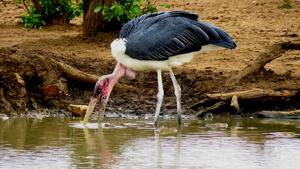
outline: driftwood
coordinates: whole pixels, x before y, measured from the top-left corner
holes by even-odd
[[[256,60],[252,63],[247,66],[241,71],[236,75],[231,77],[226,83],[228,85],[232,85],[240,83],[242,79],[259,71],[263,69],[265,65],[273,60],[282,56],[286,51],[291,50],[300,50],[300,43],[298,42],[283,42],[285,43],[281,43],[275,44],[268,48],[265,52],[258,56]]]
[[[282,111],[263,111],[255,113],[260,117],[271,118],[285,118],[300,119],[300,109],[298,110]]]
[[[197,117],[202,116],[209,112],[227,111],[233,108],[230,107],[234,107],[235,111],[240,112],[240,108],[241,109],[245,108],[247,112],[248,111],[252,111],[260,108],[267,105],[274,106],[278,106],[277,103],[282,102],[282,103],[296,101],[299,91],[295,90],[280,90],[260,89],[256,88],[250,90],[225,93],[207,94],[205,98],[192,106],[191,108],[198,111]]]
[[[254,99],[266,96],[273,97],[290,97],[296,94],[298,92],[295,90],[281,90],[277,91],[269,89],[262,89],[257,88],[253,89],[244,91],[240,91],[225,93],[207,94],[207,96],[209,99],[216,100],[227,101],[231,99],[232,99],[233,96],[237,96],[240,99]]]

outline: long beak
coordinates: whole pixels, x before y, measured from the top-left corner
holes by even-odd
[[[103,122],[105,112],[107,101],[107,99],[100,98],[100,106],[98,116],[98,121],[99,123]]]
[[[84,125],[87,124],[93,111],[98,100],[98,97],[94,97],[92,96],[91,98],[87,109],[85,115],[83,122]]]
[[[104,114],[106,107],[107,100],[102,98],[100,95],[100,97],[96,97],[92,96],[91,98],[86,112],[85,115],[83,122],[83,124],[87,124],[90,118],[91,114],[92,114],[97,102],[98,102],[98,98],[100,101],[100,107],[98,117],[98,121],[101,122],[103,121],[104,115]]]

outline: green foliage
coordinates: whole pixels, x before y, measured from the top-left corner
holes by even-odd
[[[16,0],[17,5],[18,4],[22,4],[24,0]]]
[[[96,13],[100,12],[102,8],[102,7],[99,3],[97,4],[96,5],[94,11]]]
[[[28,5],[28,7],[27,8],[26,0],[16,0],[17,4],[22,4],[28,9],[25,14],[21,16],[24,27],[31,28],[39,28],[46,25],[46,21],[52,18],[62,16],[66,14],[67,14],[68,19],[70,20],[77,16],[81,15],[82,11],[82,4],[80,3],[75,3],[74,1],[70,0],[60,0],[56,1],[57,3],[53,0],[39,0],[39,4],[41,7],[41,11],[38,11],[36,6],[32,3]]]
[[[21,16],[22,20],[22,22],[25,28],[41,28],[39,27],[44,26],[46,25],[46,21],[44,20],[42,15],[37,13],[36,9],[31,5],[30,5],[28,9],[29,9],[30,13],[31,14],[24,14]]]
[[[283,8],[288,9],[293,8],[293,5],[291,1],[289,0],[283,0],[282,3],[281,7],[280,5],[279,8]]]
[[[157,7],[156,9],[154,2],[153,4],[151,0],[146,0],[146,5],[144,11],[143,9],[143,13],[150,13],[157,12]]]
[[[94,10],[94,12],[99,13],[97,12],[102,12],[103,17],[105,21],[110,22],[121,22],[123,23],[128,21],[145,13],[154,12],[158,11],[157,10],[153,3],[149,0],[123,0],[119,1],[114,1],[112,4],[108,5],[101,6],[100,4],[97,4]],[[143,4],[145,4],[145,6],[143,9]]]
[[[162,4],[161,7],[168,9],[170,9],[172,6],[173,5],[167,4]]]

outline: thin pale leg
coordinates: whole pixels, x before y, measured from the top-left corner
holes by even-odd
[[[171,79],[174,87],[176,99],[177,105],[177,111],[178,119],[178,123],[180,126],[182,121],[181,114],[181,89],[177,81],[173,72],[171,68],[169,70]]]
[[[161,70],[158,70],[157,73],[158,86],[157,101],[156,109],[155,113],[154,126],[157,127],[158,125],[158,119],[162,103],[164,93],[163,89],[163,85],[162,80]]]

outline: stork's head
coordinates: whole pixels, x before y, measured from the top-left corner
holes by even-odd
[[[96,83],[95,87],[86,112],[83,123],[86,124],[88,121],[98,100],[99,100],[100,104],[100,107],[98,115],[100,115],[104,114],[107,102],[114,85],[117,83],[118,79],[125,75],[131,78],[135,78],[135,72],[132,71],[127,69],[122,65],[121,64],[117,64],[112,74],[101,76]]]
[[[113,85],[111,82],[111,77],[106,75],[101,77],[100,77],[96,83],[94,88],[93,95],[92,97],[97,98],[103,100],[107,100],[111,92]]]
[[[88,106],[84,119],[83,123],[87,123],[99,99],[99,101],[100,107],[98,115],[100,115],[104,113],[105,111],[106,105],[111,92],[114,85],[114,82],[113,77],[106,75],[101,77],[100,77],[96,83],[93,93]]]

